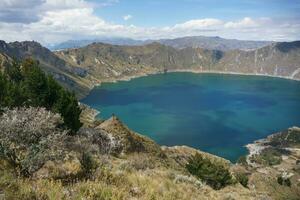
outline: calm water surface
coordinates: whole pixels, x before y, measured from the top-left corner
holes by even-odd
[[[114,113],[132,129],[149,137],[162,145],[187,145],[224,157],[233,161],[248,152],[243,146],[277,131],[296,125],[300,126],[300,82],[295,81],[268,77],[210,74],[176,73],[168,73],[134,79],[128,82],[124,81],[116,83],[106,83],[92,90],[90,95],[81,101],[101,111],[99,117],[107,119]]]

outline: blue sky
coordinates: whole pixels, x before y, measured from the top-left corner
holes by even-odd
[[[286,41],[300,40],[300,0],[0,0],[0,38],[7,41],[36,40],[46,45],[58,43],[69,40],[92,39],[104,37],[127,37],[135,39],[148,39],[171,38],[202,35],[205,36],[218,36],[232,39]]]
[[[296,0],[120,0],[119,2],[105,8],[99,8],[95,9],[95,13],[100,16],[109,21],[117,23],[125,23],[121,17],[129,14],[134,17],[129,22],[139,26],[159,26],[161,27],[184,22],[189,20],[203,18],[216,18],[226,20],[234,20],[246,17],[258,18],[262,17],[283,18],[299,18],[300,14],[300,1]],[[97,2],[96,0],[91,2]]]

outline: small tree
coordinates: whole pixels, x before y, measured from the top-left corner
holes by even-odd
[[[201,154],[197,153],[195,155],[190,158],[188,163],[186,166],[187,170],[192,174],[204,181],[213,188],[218,190],[228,185],[233,183],[233,180],[231,175],[228,169],[221,163],[217,162],[213,163],[210,159],[203,157]]]
[[[46,75],[44,73],[38,66],[36,62],[31,63],[30,61],[24,61],[23,66],[24,75],[25,81],[24,82],[26,90],[27,97],[29,98],[30,104],[32,106],[42,106],[46,105],[46,97],[48,88],[48,84]]]
[[[248,185],[248,180],[249,180],[246,174],[242,173],[239,173],[235,175],[236,178],[239,183],[245,187],[249,186]]]
[[[9,108],[26,106],[43,107],[54,112],[60,113],[64,121],[64,125],[68,128],[72,130],[72,134],[76,133],[82,125],[79,119],[81,112],[78,102],[74,93],[71,93],[66,90],[55,81],[52,76],[47,76],[39,67],[38,63],[31,59],[25,59],[22,64],[15,62],[6,68],[3,75],[0,76],[0,107],[11,107]]]
[[[92,174],[97,167],[97,164],[93,158],[91,153],[87,152],[83,152],[81,158],[80,162],[83,168],[84,175],[89,176]]]
[[[55,105],[59,98],[60,98],[61,90],[62,89],[60,85],[56,82],[52,76],[48,76],[47,81],[47,92],[45,98],[46,98],[45,102],[45,106],[47,109],[51,109],[54,108]]]
[[[82,125],[82,124],[79,119],[81,112],[81,110],[79,106],[78,107],[78,102],[74,94],[64,90],[60,90],[60,97],[57,102],[54,109],[55,110],[61,114],[64,120],[65,125],[71,129],[72,131],[71,135],[72,134],[76,133]]]
[[[4,104],[5,99],[6,95],[6,92],[7,82],[3,75],[2,75],[0,71],[0,109]]]
[[[7,77],[9,81],[16,83],[18,83],[22,81],[24,77],[23,77],[20,66],[20,63],[16,62],[17,61],[14,61],[11,66],[5,68],[4,73]]]

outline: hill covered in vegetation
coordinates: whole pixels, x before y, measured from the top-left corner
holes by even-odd
[[[0,73],[0,108],[8,108],[32,106],[37,107],[43,107],[54,112],[58,113],[63,117],[65,126],[75,132],[82,126],[79,118],[81,111],[74,93],[71,93],[58,84],[49,74],[48,76],[39,68],[38,63],[30,59],[26,59],[22,63],[14,62],[4,68],[3,73]]]
[[[0,198],[9,199],[126,199],[188,199],[297,199],[300,195],[299,147],[300,143],[300,133],[299,128],[292,128],[250,145],[250,155],[240,159],[239,163],[233,164],[222,158],[184,146],[162,147],[150,139],[132,131],[115,116],[107,120],[97,120],[93,118],[95,112],[83,105],[79,105],[74,95],[61,87],[51,76],[47,76],[39,68],[37,63],[31,60],[26,60],[21,63],[16,63],[4,69],[0,77],[0,103]]]

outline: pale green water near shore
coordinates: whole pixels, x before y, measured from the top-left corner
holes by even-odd
[[[296,125],[300,126],[300,82],[296,81],[268,77],[214,74],[170,73],[147,76],[134,79],[130,81],[123,81],[115,83],[106,83],[94,89],[82,102],[101,111],[100,118],[108,118],[114,113],[132,129],[148,136],[160,144],[165,145],[188,145],[226,158],[234,161],[240,156],[245,154],[246,150],[243,146],[277,131]]]

